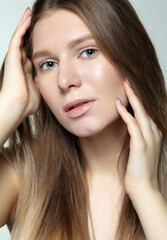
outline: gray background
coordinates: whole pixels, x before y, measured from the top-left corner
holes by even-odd
[[[167,0],[130,0],[130,1],[136,10],[139,16],[150,36],[152,40],[158,55],[161,66],[166,80],[166,85],[167,83]],[[9,42],[13,32],[26,8],[32,6],[34,0],[16,0],[12,1],[12,0],[6,1],[8,0],[0,0],[0,21],[1,25],[0,48],[0,66],[7,52]],[[9,240],[10,237],[7,229],[5,225],[4,227],[0,229],[0,240]]]

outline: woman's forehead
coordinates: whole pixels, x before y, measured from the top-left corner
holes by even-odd
[[[33,39],[32,37],[33,46],[38,46],[41,42],[51,44],[52,41],[57,41],[70,42],[81,37],[89,35],[89,39],[91,34],[91,33],[89,29],[80,16],[71,11],[63,9],[59,9],[46,16],[42,18],[35,24],[33,32]]]
[[[68,30],[69,26],[70,28],[71,26],[70,31],[76,30],[74,29],[78,28],[78,29],[82,28],[82,30],[86,30],[85,29],[89,30],[87,26],[81,17],[77,14],[69,10],[65,9],[58,9],[58,10],[50,12],[49,14],[45,15],[39,19],[36,23],[34,27],[34,31],[38,31],[38,33],[42,33],[45,29],[46,31],[52,29],[50,30],[60,31],[61,33],[61,30]]]

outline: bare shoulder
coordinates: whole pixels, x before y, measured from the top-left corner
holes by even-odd
[[[2,156],[0,153],[0,227],[1,227],[6,224],[10,221],[11,216],[13,213],[13,209],[15,209],[15,206],[17,201],[19,190],[19,179],[18,175],[13,167],[6,161],[5,162],[3,158],[2,160]]]

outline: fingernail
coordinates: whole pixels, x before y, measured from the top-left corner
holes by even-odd
[[[30,18],[32,15],[33,14],[29,14],[26,18],[26,20]]]
[[[25,11],[25,12],[29,9],[31,8],[27,7]]]
[[[125,80],[129,87],[130,86],[131,88],[131,86],[130,82],[126,79]]]
[[[122,101],[117,97],[116,96],[116,101],[121,105],[123,105]]]

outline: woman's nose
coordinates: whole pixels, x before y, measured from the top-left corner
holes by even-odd
[[[72,63],[67,63],[68,62],[64,63],[60,63],[59,65],[58,76],[57,83],[60,90],[65,92],[70,90],[72,88],[77,88],[81,86],[82,82],[79,74],[76,69],[76,65],[75,67]]]

